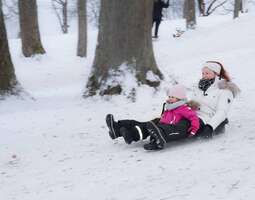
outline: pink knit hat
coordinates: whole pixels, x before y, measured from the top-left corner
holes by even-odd
[[[177,84],[173,86],[169,89],[168,88],[167,94],[168,96],[172,96],[177,98],[180,99],[184,99],[188,98],[186,96],[186,89],[183,85],[179,84]]]

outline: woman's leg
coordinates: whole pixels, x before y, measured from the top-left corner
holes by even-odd
[[[214,135],[221,134],[219,133],[224,133],[225,131],[225,125],[228,124],[228,120],[227,118],[222,122],[220,123],[218,127],[216,127],[214,131],[211,134],[211,137],[207,135],[210,135],[209,133],[204,130],[206,129],[204,129],[206,124],[200,119],[200,128],[197,133],[197,135],[196,133],[197,137],[207,138],[211,138]]]

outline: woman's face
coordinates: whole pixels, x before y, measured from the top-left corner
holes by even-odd
[[[207,67],[203,67],[205,68],[202,68],[202,79],[210,80],[215,78],[216,76],[215,72],[214,72],[208,68]]]
[[[179,99],[175,97],[171,96],[170,95],[166,101],[168,103],[174,103],[178,101],[179,101]]]

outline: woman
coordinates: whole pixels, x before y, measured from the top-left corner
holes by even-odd
[[[216,132],[223,127],[227,122],[228,124],[227,115],[233,100],[240,91],[238,87],[232,82],[228,74],[224,68],[222,64],[216,61],[208,61],[203,65],[202,72],[202,78],[194,89],[192,99],[200,104],[197,113],[200,119],[200,125],[201,127],[199,131],[198,135],[209,137],[213,137],[213,132],[216,131]]]

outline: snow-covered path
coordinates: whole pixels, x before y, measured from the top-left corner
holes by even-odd
[[[251,200],[255,194],[255,140],[254,129],[255,105],[252,100],[255,96],[254,70],[255,40],[254,16],[245,15],[240,19],[232,21],[230,17],[216,17],[199,19],[199,28],[195,31],[186,32],[181,38],[172,38],[171,34],[175,28],[183,26],[182,21],[173,21],[162,23],[160,30],[160,40],[154,43],[157,61],[166,78],[159,93],[153,93],[145,87],[140,89],[136,103],[132,103],[122,97],[116,97],[108,101],[97,98],[83,100],[81,96],[92,62],[96,38],[94,30],[89,33],[90,51],[88,59],[75,58],[76,39],[75,35],[42,38],[48,55],[31,59],[26,59],[21,56],[19,42],[11,39],[10,44],[17,75],[22,85],[35,99],[18,100],[13,98],[0,102],[0,198],[7,200],[54,200],[58,199],[67,200],[71,199],[80,200],[92,199],[117,200],[142,200],[169,199],[178,200],[203,199],[214,200],[218,199],[231,200]],[[157,116],[161,110],[161,105],[165,98],[164,88],[170,83],[172,77],[188,86],[199,78],[201,64],[208,59],[215,59],[223,61],[226,67],[242,90],[242,94],[236,101],[230,114],[230,124],[227,128],[227,133],[216,137],[212,140],[205,140],[173,142],[165,150],[157,152],[146,152],[142,147],[145,142],[140,142],[127,146],[121,138],[113,142],[108,136],[104,118],[107,113],[113,113],[116,119],[133,118],[140,120],[147,120]]]

